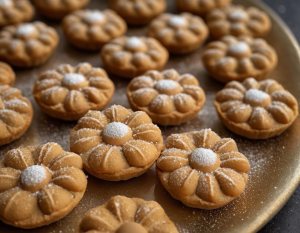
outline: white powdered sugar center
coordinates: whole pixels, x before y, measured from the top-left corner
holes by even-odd
[[[170,18],[168,22],[171,27],[176,27],[174,28],[181,27],[187,26],[188,23],[186,19],[180,16],[174,16]]]
[[[17,28],[16,33],[19,36],[27,36],[33,34],[36,30],[35,26],[31,24],[23,24],[21,25]]]
[[[89,12],[84,18],[85,21],[89,23],[100,23],[104,22],[105,18],[104,14],[98,11],[92,11],[94,12]]]
[[[248,44],[244,42],[239,42],[235,44],[234,44],[229,47],[229,51],[236,54],[243,54],[248,52],[249,50],[250,52],[250,48]]]
[[[264,101],[269,98],[269,95],[266,93],[260,90],[254,89],[248,89],[250,90],[246,91],[245,95],[245,99],[251,101],[251,102],[260,103]]]
[[[63,83],[61,84],[64,84],[68,86],[77,85],[85,81],[86,80],[84,76],[80,74],[72,73],[67,73],[69,74],[65,74],[61,82]]]
[[[104,127],[103,134],[109,138],[114,138],[118,139],[123,138],[129,133],[129,127],[126,125],[120,122],[111,122],[113,123],[109,123],[105,128]]]
[[[46,177],[47,176],[45,168],[41,167],[43,166],[35,165],[34,165],[27,168],[22,172],[21,177],[21,183],[22,183],[28,186],[33,186],[38,184],[42,182]]]
[[[230,13],[229,18],[233,20],[246,20],[248,17],[247,13],[240,9],[238,9]]]
[[[208,167],[215,164],[217,161],[217,156],[212,150],[203,148],[198,148],[194,150],[190,156],[191,163],[192,162],[193,162],[199,165],[199,166]]]
[[[172,90],[178,87],[179,86],[181,86],[178,83],[172,80],[160,80],[156,83],[155,88],[158,90],[163,90],[167,91],[168,90]]]
[[[128,39],[126,43],[126,47],[130,49],[135,49],[143,46],[143,42],[137,37],[132,37]]]
[[[13,4],[11,0],[0,0],[0,7],[11,7]]]

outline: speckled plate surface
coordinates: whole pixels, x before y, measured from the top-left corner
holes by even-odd
[[[300,119],[298,118],[294,124],[288,130],[278,137],[269,140],[259,141],[248,140],[233,134],[224,127],[219,120],[213,105],[214,94],[221,89],[224,85],[207,76],[201,61],[202,48],[193,53],[185,56],[172,56],[165,68],[175,68],[181,73],[191,73],[197,77],[207,96],[207,102],[196,118],[186,124],[176,127],[161,127],[165,140],[171,133],[181,133],[210,127],[222,137],[231,137],[236,140],[240,151],[249,159],[251,166],[248,184],[244,193],[236,200],[224,207],[213,211],[198,210],[187,207],[172,198],[163,187],[158,178],[153,167],[146,173],[140,177],[123,182],[108,182],[97,179],[91,176],[88,177],[88,188],[80,204],[68,215],[63,219],[51,225],[27,231],[11,227],[0,222],[0,231],[13,233],[26,232],[39,233],[37,232],[62,233],[76,232],[80,221],[86,211],[104,203],[114,195],[125,195],[129,197],[136,197],[159,202],[176,225],[181,233],[190,232],[255,232],[265,224],[275,215],[288,199],[298,185],[300,178]],[[95,66],[103,66],[99,53],[88,53],[75,49],[67,42],[62,34],[59,23],[50,21],[38,15],[35,18],[43,21],[57,29],[61,37],[59,48],[49,62],[35,69],[16,70],[17,78],[15,86],[23,91],[24,96],[28,97],[34,106],[35,114],[32,125],[23,137],[8,145],[0,147],[0,160],[9,149],[31,145],[37,145],[49,142],[58,142],[65,150],[69,150],[69,135],[76,122],[68,123],[54,119],[44,114],[34,102],[31,92],[33,84],[41,72],[54,67],[62,63],[68,63],[75,65],[80,62],[89,62]],[[282,83],[284,87],[300,100],[300,83],[299,79],[300,71],[300,50],[294,38],[283,22],[267,7],[263,3],[253,0],[237,0],[233,2],[248,6],[252,5],[261,8],[270,15],[273,25],[271,32],[266,39],[276,50],[279,56],[279,65],[272,74],[272,78]],[[116,91],[110,105],[119,104],[129,108],[125,91],[127,85],[130,81],[111,76],[116,86]],[[107,7],[107,1],[92,0],[87,8],[103,9]],[[145,28],[129,28],[128,35],[145,35]],[[169,0],[168,12],[176,12],[175,0]]]

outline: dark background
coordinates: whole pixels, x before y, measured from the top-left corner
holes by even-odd
[[[300,187],[299,185],[295,192],[286,204],[272,220],[263,228],[258,233],[300,233]],[[300,43],[300,0],[262,0],[269,6],[281,17],[291,30],[297,39],[298,43]]]

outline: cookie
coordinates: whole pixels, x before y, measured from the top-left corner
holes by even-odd
[[[0,16],[1,14],[0,21],[0,27],[6,26],[8,25],[17,24],[30,21],[33,17],[34,13],[34,9],[31,3],[27,0],[0,0]]]
[[[59,41],[59,37],[57,33],[54,28],[50,27],[45,24],[37,21],[32,23],[20,24],[16,26],[7,26],[3,28],[0,32],[0,60],[8,63],[13,66],[20,67],[31,67],[38,66],[46,62],[53,53],[57,46]]]
[[[134,112],[121,106],[114,105],[103,112],[95,111],[90,111],[82,118],[78,122],[77,126],[72,130],[70,138],[70,148],[72,152],[80,154],[83,160],[83,165],[86,171],[92,175],[101,179],[112,181],[127,180],[141,175],[147,171],[153,164],[159,156],[163,146],[163,140],[161,132],[159,128],[153,124],[151,120],[147,114],[143,112]]]
[[[48,18],[53,19],[61,19],[70,13],[76,10],[78,10],[84,8],[89,2],[89,0],[33,0],[34,3],[36,7],[39,12]]]
[[[102,61],[110,72],[124,78],[133,78],[142,74],[149,70],[162,70],[168,60],[169,56],[168,52],[156,39],[143,37],[125,37],[125,36],[113,40],[104,46],[101,52]]]
[[[97,232],[114,233],[162,233],[166,232],[171,233],[179,233],[173,223],[168,217],[162,207],[156,201],[148,201],[138,198],[128,198],[124,196],[114,196],[109,201],[102,205],[89,210],[84,216],[80,224],[78,233]]]
[[[232,5],[230,4],[222,8],[211,11],[206,17],[206,21],[211,35],[214,39],[219,39],[226,35],[231,35],[236,36],[245,35],[253,37],[262,37],[268,34],[271,28],[271,22],[269,16],[264,12],[254,7],[245,8],[244,6],[238,5]]]
[[[8,64],[1,62],[0,63],[0,86],[2,85],[6,85],[13,86],[13,85],[15,81],[15,74],[13,70]]]
[[[230,3],[233,0],[177,0],[177,6],[179,11],[182,12],[189,12],[193,14],[198,15],[202,17],[204,17],[206,14],[215,9],[220,8]]]
[[[65,17],[62,23],[62,28],[66,37],[71,44],[78,48],[86,50],[99,50],[107,43],[111,40],[118,37],[124,35],[127,29],[127,26],[123,19],[119,17],[116,13],[111,10],[106,10],[102,11],[96,10],[78,10]]]
[[[81,157],[73,153],[65,152],[57,143],[48,143],[37,147],[33,146],[8,151],[4,158],[0,164],[0,201],[1,205],[0,212],[0,219],[5,223],[19,228],[30,229],[46,225],[59,220],[68,214],[79,202],[82,198],[87,185],[87,180],[85,175],[82,170],[82,162]]]
[[[259,38],[253,39],[247,36],[233,37],[235,36],[226,36],[217,41],[211,42],[206,47],[202,57],[203,63],[208,73],[217,80],[226,83],[234,80],[237,81],[242,81],[247,78],[252,77],[258,80],[266,78],[276,66],[278,60],[276,52],[265,40]]]
[[[131,81],[127,88],[127,97],[132,109],[136,111],[143,111],[147,113],[155,123],[166,126],[167,125],[178,125],[186,122],[195,117],[202,108],[206,100],[205,93],[199,85],[198,81],[192,74],[187,74],[179,75],[177,71],[172,69],[161,72],[155,71],[149,71],[143,75],[135,78]]]
[[[283,88],[278,82],[270,79],[258,82],[252,78],[248,78],[242,83],[234,81],[227,84],[224,89],[217,93],[214,104],[220,119],[227,128],[239,135],[252,139],[266,139],[280,134],[288,128],[296,119],[298,115],[298,103],[294,96]]]
[[[55,118],[71,121],[77,120],[86,114],[90,110],[97,110],[104,109],[110,101],[114,92],[114,85],[103,69],[93,67],[88,63],[81,63],[76,66],[65,64],[59,66],[55,69],[47,71],[41,74],[34,86],[33,91],[33,95],[37,103],[42,110],[49,115]]]
[[[184,13],[177,15],[166,13],[153,20],[150,24],[148,28],[147,36],[157,39],[170,52],[176,54],[184,54],[189,53],[195,50],[201,46],[204,42],[208,35],[208,29],[203,20],[200,17],[191,15],[190,13]]]
[[[248,174],[250,167],[249,162],[245,156],[239,152],[236,144],[234,140],[229,138],[225,138],[221,139],[218,135],[209,129],[205,129],[200,131],[181,134],[174,134],[168,137],[165,144],[165,148],[157,162],[157,173],[163,185],[172,196],[174,198],[180,201],[184,204],[190,207],[202,209],[214,209],[222,207],[238,197],[245,189],[248,178]]]
[[[128,24],[135,25],[144,25],[148,23],[153,19],[164,12],[166,8],[166,1],[164,0],[141,0],[137,1],[127,0],[110,0],[109,3],[110,8],[119,14]]]
[[[0,85],[0,146],[11,142],[17,139],[23,135],[30,125],[32,121],[33,115],[33,110],[32,106],[30,102],[27,98],[23,97],[20,90],[15,88],[11,88],[10,86],[6,85]]]

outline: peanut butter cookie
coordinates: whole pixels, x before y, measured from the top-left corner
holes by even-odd
[[[202,108],[206,100],[204,91],[200,88],[198,80],[193,75],[187,74],[179,75],[176,70],[170,69],[172,70],[166,70],[162,72],[154,71],[149,71],[142,76],[133,79],[127,87],[127,97],[132,109],[138,111],[143,111],[147,113],[155,123],[162,125],[178,125],[186,122],[195,117]]]
[[[236,144],[234,140],[229,138],[225,138],[221,139],[218,135],[209,129],[199,131],[181,134],[174,134],[167,138],[165,145],[165,149],[157,161],[157,172],[163,185],[173,197],[189,207],[204,209],[214,209],[222,207],[238,197],[244,191],[248,178],[247,174],[250,168],[249,162],[245,156],[239,152]]]
[[[129,198],[122,196],[115,196],[103,205],[99,206],[88,211],[83,218],[79,227],[79,233],[97,232],[114,233],[178,233],[178,232],[175,226],[168,217],[162,207],[156,201],[147,201],[137,198]]]
[[[206,39],[208,35],[208,31],[207,27],[201,18],[193,15],[189,13],[183,13],[179,15],[174,15],[165,13],[153,20],[150,24],[148,28],[147,36],[152,37],[156,39],[161,42],[164,47],[166,47],[169,52],[176,54],[185,54],[193,51],[200,47]]]
[[[57,221],[67,215],[79,202],[83,196],[87,185],[87,180],[85,175],[82,170],[82,162],[81,157],[73,153],[65,152],[57,143],[48,143],[41,146],[10,150],[4,157],[0,165],[0,201],[1,205],[0,212],[0,219],[5,223],[20,228],[29,229],[39,227]]]
[[[7,26],[3,28],[0,32],[0,60],[8,63],[13,66],[20,67],[32,67],[40,65],[46,62],[53,53],[57,46],[59,41],[59,37],[54,28],[50,27],[45,24],[37,21],[32,23],[20,24],[16,26]]]
[[[96,10],[78,10],[65,17],[62,23],[62,27],[65,35],[70,43],[77,47],[81,49],[90,50],[99,50],[107,43],[111,40],[118,37],[124,35],[127,29],[127,26],[123,19],[119,17],[116,13],[111,10],[106,10],[102,11]]]
[[[114,0],[110,0],[110,8],[117,12],[128,24],[137,25],[144,25],[148,23],[153,19],[165,11],[166,7],[166,1],[164,0]]]
[[[258,80],[266,78],[276,66],[278,59],[275,50],[264,40],[259,38],[253,39],[247,36],[241,36],[237,38],[233,36],[225,36],[219,41],[210,42],[205,49],[203,56],[203,62],[208,73],[217,80],[226,83],[234,80],[237,81],[242,81],[247,78],[252,77]]]
[[[104,46],[101,52],[101,56],[103,61],[107,68],[110,72],[119,76],[127,78],[133,78],[142,74],[149,70],[162,70],[168,60],[169,56],[168,52],[156,39],[143,37],[125,37],[125,36],[113,40]]]
[[[109,78],[104,70],[100,68],[94,68],[88,63],[81,63],[74,67],[70,65],[66,64],[61,65],[53,70],[49,70],[41,74],[33,89],[33,95],[37,103],[44,112],[55,118],[71,121],[77,120],[86,114],[90,110],[99,110],[105,108],[112,98],[114,91],[114,84]]]
[[[0,85],[0,146],[9,143],[22,136],[31,124],[33,116],[33,110],[32,106],[30,102],[27,98],[23,97],[20,90],[15,88],[11,88],[10,86],[6,85]]]
[[[219,117],[225,126],[236,134],[252,139],[266,139],[280,134],[290,126],[296,119],[298,115],[298,103],[294,96],[287,91],[278,83],[274,80],[267,80],[258,82],[252,78],[248,78],[242,83],[234,81],[227,84],[224,89],[217,93],[214,105],[215,105]]]
[[[152,121],[146,113],[142,112],[134,112],[121,106],[114,105],[103,112],[95,111],[90,111],[82,118],[78,121],[78,125],[72,130],[70,138],[70,150],[82,156],[84,168],[92,175],[101,179],[113,181],[126,180],[139,176],[146,172],[153,164],[159,156],[163,146],[163,139],[160,129],[152,123]]]
[[[7,64],[2,62],[0,62],[0,85],[6,85],[13,86],[14,82],[15,82],[15,74],[11,67]]]

